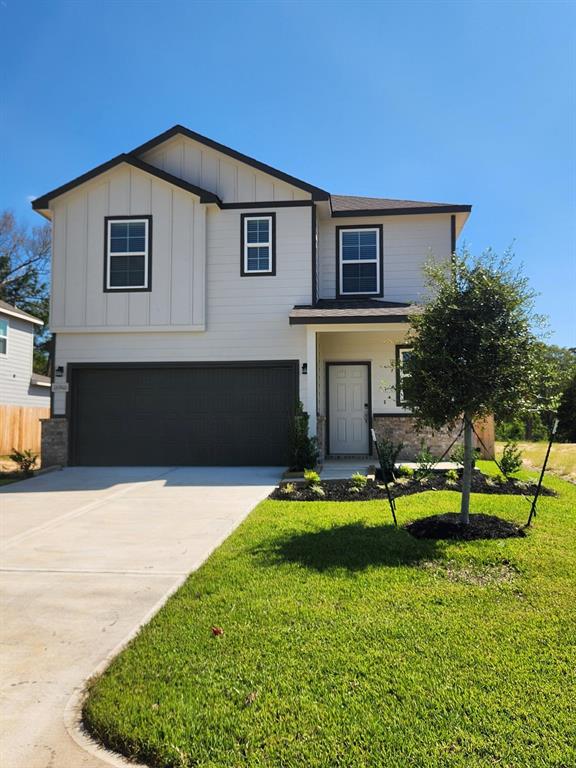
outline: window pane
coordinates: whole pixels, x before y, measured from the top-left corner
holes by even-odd
[[[145,280],[145,257],[143,256],[115,256],[110,259],[110,285],[114,287],[143,287]]]
[[[110,229],[111,237],[115,238],[116,237],[122,237],[126,238],[128,235],[128,223],[110,223]]]
[[[0,320],[0,336],[7,336],[8,326],[8,322],[5,320]]]
[[[0,337],[0,354],[6,354],[7,346],[7,341],[5,337],[4,338]]]
[[[377,280],[377,268],[376,263],[367,263],[353,264],[343,264],[343,278],[342,293],[376,293],[378,289]]]
[[[248,247],[247,252],[247,271],[267,271],[270,269],[269,246],[260,246],[258,247]]]
[[[373,231],[342,231],[341,251],[342,261],[352,261],[362,259],[377,259],[377,232]]]
[[[247,243],[269,243],[269,219],[247,219]]]
[[[142,252],[146,250],[146,222],[126,222],[124,223],[111,223],[110,228],[110,247],[111,253]]]

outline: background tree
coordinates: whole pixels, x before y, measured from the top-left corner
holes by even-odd
[[[426,274],[432,300],[411,320],[412,328],[409,340],[412,351],[404,366],[403,387],[405,400],[420,424],[436,428],[464,421],[464,463],[460,519],[462,524],[469,523],[469,501],[473,461],[472,422],[493,414],[498,420],[550,406],[546,394],[553,382],[553,367],[543,353],[543,345],[532,329],[542,325],[543,320],[534,313],[534,294],[522,272],[512,267],[512,253],[499,258],[493,251],[487,251],[478,258],[466,252],[447,263],[426,265]]]
[[[31,228],[17,222],[11,211],[5,211],[0,214],[0,299],[5,301],[41,319],[46,325],[35,329],[34,371],[38,373],[47,373],[48,363],[48,347],[50,334],[47,329],[49,302],[49,277],[51,238],[50,224]]]

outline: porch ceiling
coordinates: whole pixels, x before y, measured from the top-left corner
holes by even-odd
[[[291,325],[304,324],[342,323],[395,323],[408,322],[409,316],[421,312],[421,307],[415,304],[381,301],[370,299],[363,299],[359,300],[320,300],[314,305],[296,305],[289,314],[289,321]]]

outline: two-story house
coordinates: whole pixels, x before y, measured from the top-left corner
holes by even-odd
[[[324,456],[370,454],[369,428],[403,441],[412,455],[422,441],[403,402],[399,363],[407,353],[408,319],[424,296],[423,264],[427,258],[449,259],[472,206],[335,195],[177,125],[166,132],[35,200],[32,207],[53,222],[53,254],[50,328],[55,335],[55,368],[59,391],[54,394],[52,419],[45,423],[46,460],[83,465],[286,465],[289,425],[298,398],[309,413],[311,433],[318,435]],[[447,435],[426,434],[426,442],[438,451],[446,443]]]

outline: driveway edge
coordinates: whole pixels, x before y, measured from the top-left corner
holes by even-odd
[[[115,657],[119,655],[145,625],[149,623],[152,619],[187,580],[191,574],[195,573],[262,501],[266,499],[271,491],[268,487],[254,504],[222,534],[211,551],[198,561],[190,571],[178,579],[169,589],[148,611],[137,625],[106,655],[80,687],[71,696],[64,710],[63,719],[66,731],[73,741],[83,750],[106,765],[116,768],[150,768],[145,764],[129,760],[122,755],[107,749],[104,745],[94,739],[84,728],[81,715],[83,704],[87,695],[86,687],[89,681],[94,677],[103,673]]]

